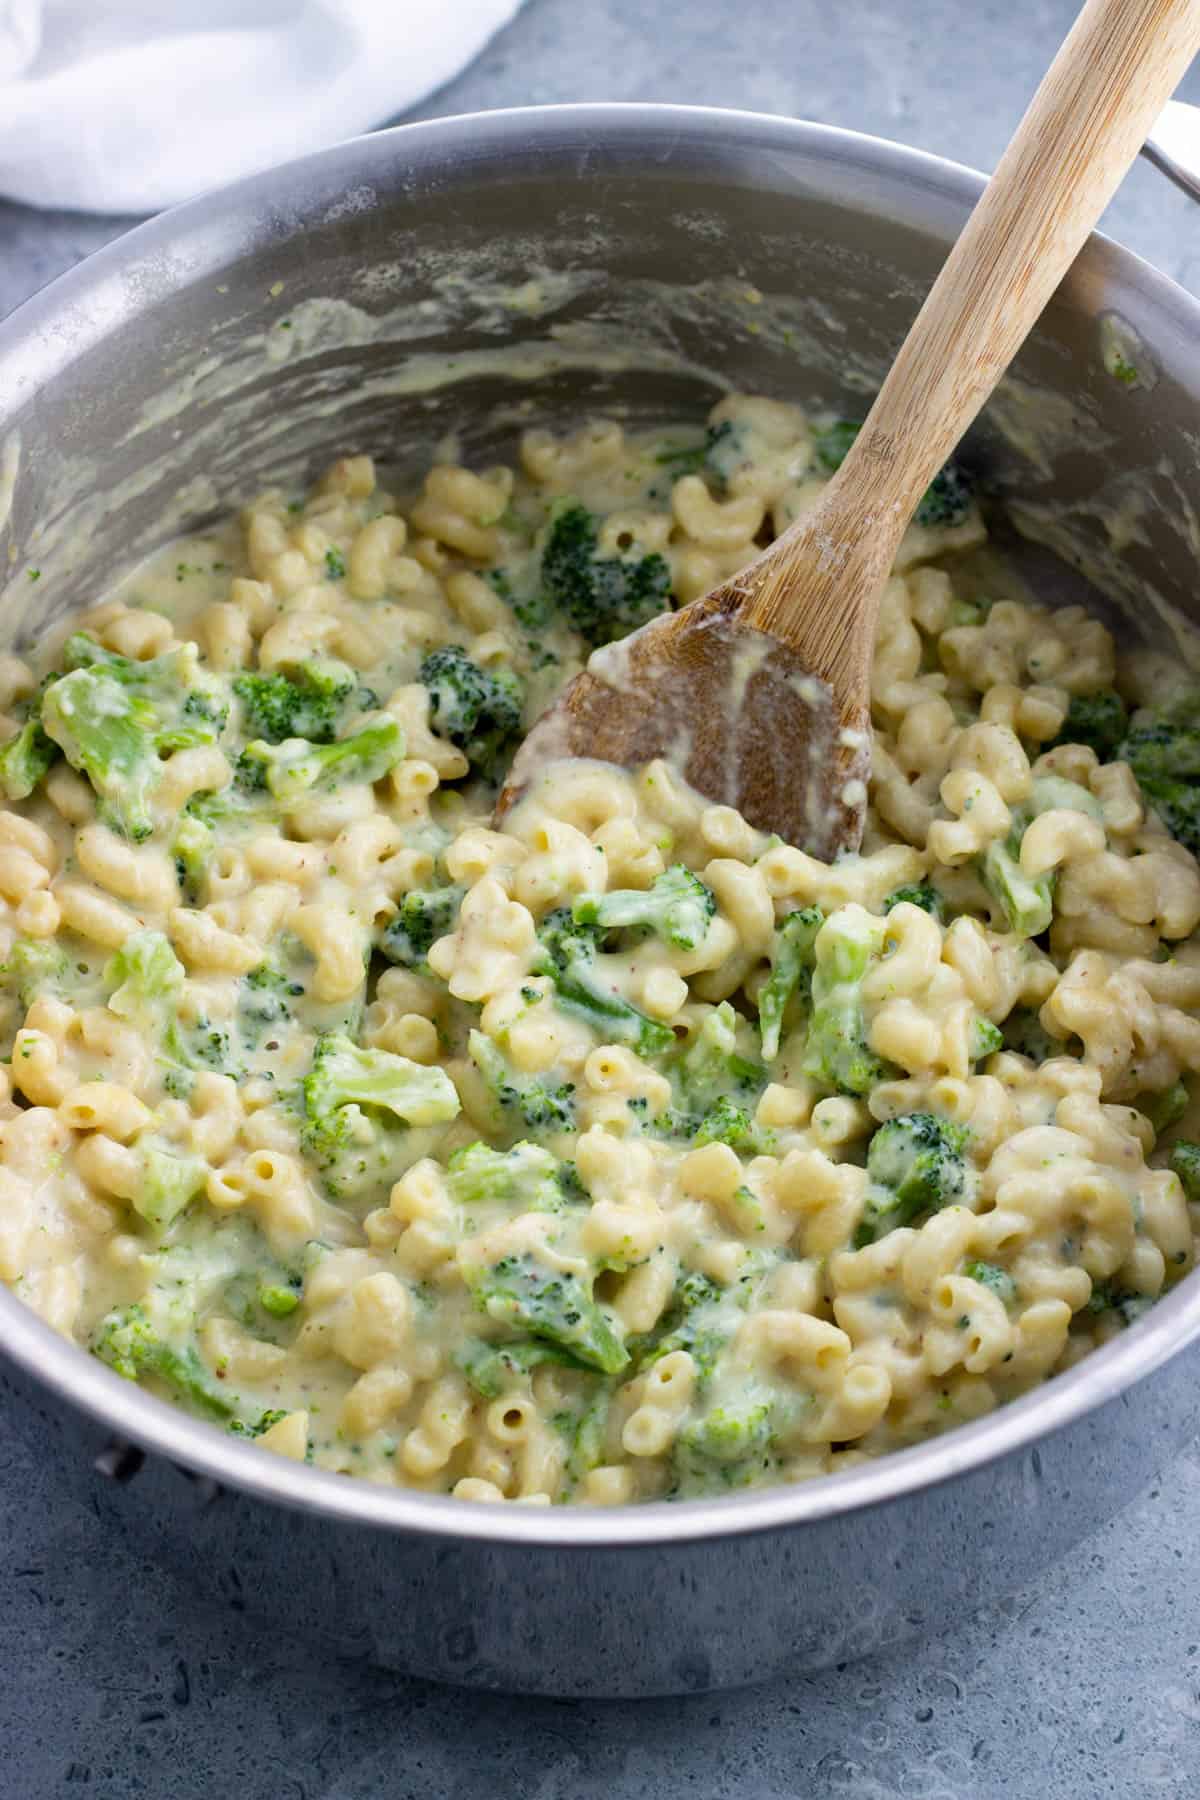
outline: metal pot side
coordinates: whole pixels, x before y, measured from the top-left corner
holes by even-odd
[[[971,172],[875,139],[754,115],[651,106],[580,106],[468,117],[384,132],[271,172],[166,215],[107,248],[0,325],[0,601],[5,640],[35,638],[48,614],[80,604],[157,540],[164,517],[194,525],[272,481],[293,481],[339,453],[364,447],[403,466],[449,429],[473,456],[497,452],[529,419],[561,425],[614,405],[634,418],[697,410],[732,384],[860,412],[982,184]],[[1119,1340],[1028,1398],[948,1437],[825,1481],[723,1500],[613,1511],[481,1507],[347,1480],[273,1459],[153,1400],[60,1339],[0,1287],[0,1372],[15,1424],[61,1467],[63,1482],[210,1594],[344,1653],[474,1687],[585,1697],[692,1692],[840,1662],[953,1619],[1025,1581],[1123,1505],[1200,1426],[1200,1277],[1193,1276]],[[1151,593],[1125,625],[1169,642],[1173,613],[1194,614],[1193,514],[1200,306],[1134,257],[1095,237],[1020,359],[1014,387],[972,437],[967,452],[997,493],[1065,503],[1084,566],[1109,570],[1115,594]],[[1103,367],[1100,320],[1115,314],[1145,348],[1146,385],[1124,388]],[[1117,546],[1093,496],[1124,496],[1136,476],[1143,528]],[[1080,596],[1078,572],[1034,555],[1030,565],[1046,598]],[[1020,426],[1030,394],[1051,396],[1053,444]],[[494,353],[514,342],[527,352],[521,380]],[[446,380],[420,375],[448,356],[458,365]],[[542,274],[537,305],[522,299],[532,270]]]

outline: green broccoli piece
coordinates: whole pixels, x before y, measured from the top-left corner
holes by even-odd
[[[696,1369],[698,1389],[703,1390],[711,1378],[720,1355],[730,1338],[730,1324],[720,1311],[726,1292],[709,1278],[694,1270],[684,1275],[677,1284],[668,1307],[643,1358],[646,1367],[679,1349],[692,1356]]]
[[[735,1149],[750,1148],[756,1137],[754,1124],[749,1110],[738,1105],[729,1096],[722,1096],[706,1111],[697,1127],[692,1141],[696,1148],[714,1142],[722,1142]]]
[[[160,1140],[145,1137],[137,1145],[138,1167],[137,1185],[131,1201],[134,1210],[151,1225],[160,1229],[170,1224],[205,1185],[207,1170],[201,1158],[186,1155],[177,1148]]]
[[[596,518],[579,502],[568,502],[558,513],[550,528],[541,560],[541,582],[546,601],[594,648],[622,637],[671,606],[671,570],[665,558],[656,552],[639,558],[599,558]]]
[[[703,942],[716,911],[716,896],[702,881],[682,864],[675,864],[658,876],[648,890],[615,890],[602,894],[584,894],[577,898],[572,907],[574,922],[606,931],[634,927],[654,932],[675,949],[693,950]]]
[[[170,846],[181,891],[186,903],[192,907],[201,904],[208,892],[208,875],[213,853],[213,833],[210,827],[186,810],[177,819]]]
[[[954,459],[949,459],[943,466],[920,501],[915,514],[916,522],[927,527],[956,526],[966,518],[973,500],[973,487],[970,479]],[[861,422],[839,419],[815,430],[813,436],[814,452],[817,465],[831,473],[839,469],[861,429]]]
[[[243,1072],[228,1030],[202,1014],[193,1019],[181,1018],[179,1004],[185,976],[184,969],[167,939],[159,932],[145,930],[134,934],[110,960],[104,971],[105,982],[113,989],[108,1000],[108,1008],[160,1042],[166,1068],[164,1078],[169,1093],[182,1098],[190,1092],[192,1072],[202,1068],[239,1078]]]
[[[162,1028],[168,1016],[174,1017],[185,975],[183,966],[166,937],[160,932],[144,930],[131,935],[107,963],[104,972],[105,982],[113,989],[108,1000],[109,1010],[143,1028]]]
[[[695,1116],[703,1115],[720,1101],[734,1095],[757,1097],[766,1082],[766,1068],[757,1060],[746,1056],[738,1049],[737,1036],[739,1016],[730,1002],[724,1001],[705,1015],[694,1037],[683,1053],[677,1070],[684,1103]]]
[[[452,1199],[460,1205],[498,1204],[524,1212],[563,1212],[567,1198],[562,1165],[547,1149],[524,1140],[501,1152],[479,1141],[454,1152],[446,1167],[446,1183]]]
[[[1002,1048],[1004,1044],[1004,1034],[1000,1028],[982,1015],[976,1015],[971,1024],[968,1051],[969,1059],[973,1062],[980,1061]]]
[[[274,1425],[288,1416],[285,1409],[266,1409],[253,1424],[236,1418],[229,1422],[228,1429],[231,1434],[253,1440],[260,1438]]]
[[[1190,694],[1165,707],[1138,712],[1115,756],[1132,766],[1143,795],[1171,834],[1193,854],[1200,857],[1200,695]]]
[[[890,913],[893,908],[902,903],[915,905],[941,923],[944,919],[944,901],[939,891],[928,882],[900,886],[884,900],[884,913]]]
[[[963,1272],[966,1277],[982,1285],[995,1295],[1008,1307],[1015,1299],[1017,1290],[1013,1278],[999,1266],[980,1260],[971,1260],[964,1265]]]
[[[340,1034],[326,1033],[316,1041],[311,1068],[301,1084],[301,1144],[321,1170],[329,1191],[338,1198],[387,1181],[394,1173],[398,1156],[402,1156],[407,1128],[447,1123],[459,1114],[460,1104],[452,1081],[442,1068],[424,1066],[397,1054],[361,1048]],[[397,1135],[392,1120],[406,1128]]]
[[[1128,717],[1123,701],[1115,691],[1106,688],[1090,694],[1073,696],[1070,700],[1067,714],[1059,733],[1044,749],[1050,750],[1064,744],[1080,744],[1092,749],[1101,762],[1112,761],[1127,733]]]
[[[592,1298],[587,1282],[572,1272],[549,1268],[530,1252],[506,1256],[494,1264],[466,1264],[464,1278],[477,1307],[499,1324],[557,1344],[585,1365],[613,1375],[626,1367],[631,1359],[613,1320]]]
[[[749,1397],[734,1404],[717,1404],[686,1424],[676,1439],[671,1457],[675,1482],[673,1492],[681,1497],[725,1492],[757,1483],[772,1470],[777,1432],[775,1403],[772,1397]]]
[[[461,749],[472,769],[488,779],[521,728],[523,693],[516,676],[506,669],[485,669],[473,661],[460,646],[446,645],[426,655],[417,676],[429,693],[429,725],[434,734]]]
[[[173,1398],[212,1419],[225,1422],[237,1413],[237,1400],[221,1391],[216,1380],[192,1345],[181,1351],[174,1349],[154,1330],[142,1305],[135,1304],[109,1312],[100,1322],[91,1341],[92,1352],[123,1378],[136,1382],[146,1379],[156,1380],[168,1389]]]
[[[37,715],[28,718],[13,737],[0,747],[0,793],[11,802],[24,800],[31,795],[60,753],[58,745],[46,734],[41,722],[40,703]]]
[[[570,1130],[574,1128],[574,1085],[568,1082],[554,1083],[541,1076],[519,1078],[509,1067],[505,1058],[492,1041],[480,1031],[472,1030],[469,1036],[469,1052],[477,1068],[495,1097],[503,1121],[515,1129],[525,1128],[536,1133]]]
[[[1010,930],[1023,938],[1036,937],[1048,929],[1052,921],[1055,874],[1051,871],[1032,878],[1024,874],[1020,864],[1020,845],[1029,823],[1047,811],[1059,809],[1080,811],[1097,820],[1102,817],[1099,804],[1086,788],[1060,777],[1048,776],[1035,779],[1029,801],[1012,810],[1012,825],[1008,838],[991,843],[976,864],[984,886],[1003,911]]]
[[[315,745],[302,738],[289,739],[275,746],[259,739],[248,744],[239,757],[235,773],[237,785],[251,795],[267,790],[284,806],[297,804],[313,792],[326,792],[346,783],[375,783],[404,757],[404,732],[396,720],[382,713],[351,735],[327,744]]]
[[[915,517],[917,523],[926,527],[953,527],[962,523],[969,513],[973,499],[973,486],[969,478],[956,461],[951,459],[944,465],[926,491],[916,510]]]
[[[429,949],[434,941],[454,930],[465,889],[462,885],[451,885],[437,889],[413,890],[404,896],[395,915],[387,924],[380,937],[379,948],[390,961],[411,969],[425,968]]]
[[[248,972],[241,980],[237,1015],[242,1034],[251,1047],[256,1048],[266,1031],[276,1028],[292,1017],[294,1009],[291,1003],[305,995],[305,987],[270,964],[265,963]]]
[[[721,1464],[743,1463],[749,1459],[761,1459],[769,1447],[772,1433],[770,1404],[764,1400],[735,1406],[715,1406],[684,1430],[679,1441],[686,1455]]]
[[[147,662],[137,662],[103,651],[79,633],[68,641],[65,655],[71,671],[47,686],[42,704],[42,723],[71,765],[86,776],[97,795],[105,822],[136,842],[147,838],[154,831],[154,800],[162,772],[162,759],[174,751],[217,742],[230,710],[221,683],[199,669],[197,647],[190,642]]]
[[[805,1004],[811,996],[812,973],[815,961],[815,939],[824,922],[824,914],[819,907],[813,906],[788,913],[778,924],[772,945],[771,972],[758,994],[758,1010],[763,1057],[769,1062],[777,1056],[786,1011],[794,997]]]
[[[669,470],[673,479],[688,474],[707,473],[715,478],[719,486],[723,487],[728,477],[728,466],[731,451],[737,452],[737,430],[732,420],[725,420],[707,427],[703,441],[697,444],[676,446],[668,445],[655,456],[655,463]]]
[[[1004,1021],[1003,1034],[1005,1047],[1038,1063],[1063,1054],[1065,1046],[1046,1032],[1036,1011],[1017,1007]]]
[[[1088,1314],[1096,1315],[1109,1311],[1116,1312],[1124,1326],[1132,1324],[1154,1304],[1153,1297],[1120,1289],[1113,1283],[1100,1282],[1094,1285],[1085,1309]]]
[[[861,429],[861,421],[838,419],[813,431],[813,442],[815,459],[819,467],[831,473],[839,469]]]
[[[853,904],[840,908],[827,919],[816,938],[816,962],[812,979],[812,1014],[803,1067],[805,1073],[845,1094],[864,1095],[883,1077],[884,1064],[868,1046],[866,1021],[861,989],[871,959],[882,948],[886,931],[885,922]]]
[[[1002,910],[1010,930],[1025,939],[1038,936],[1049,928],[1053,917],[1054,876],[1051,871],[1032,878],[1024,874],[1019,863],[1019,845],[1024,826],[1014,829],[1007,840],[991,842],[980,860],[979,871],[983,884]]]
[[[615,985],[606,981],[598,957],[597,928],[578,925],[566,906],[547,914],[537,929],[541,952],[534,972],[550,976],[554,983],[557,1000],[563,1010],[585,1021],[606,1040],[630,1044],[639,1055],[650,1057],[661,1055],[674,1045],[674,1036],[669,1027],[648,1017],[621,996]]]
[[[494,1344],[469,1337],[453,1354],[453,1360],[473,1390],[485,1399],[494,1399],[528,1375],[533,1368],[548,1363],[585,1370],[588,1366],[559,1344],[545,1340],[532,1339],[522,1342]]]
[[[299,1287],[290,1284],[264,1283],[257,1289],[257,1300],[262,1309],[275,1319],[282,1319],[290,1316],[299,1307],[302,1296]]]
[[[357,685],[356,673],[346,665],[332,660],[316,660],[299,666],[291,676],[279,671],[244,672],[233,680],[233,691],[241,699],[250,734],[275,745],[297,737],[319,745],[334,742],[342,713]]]
[[[970,1136],[967,1128],[926,1113],[915,1113],[896,1118],[879,1127],[870,1141],[867,1160],[868,1181],[863,1215],[855,1238],[856,1247],[864,1247],[922,1214],[970,1200],[977,1178],[964,1153]]]
[[[0,967],[0,979],[5,987],[15,995],[22,1008],[27,1010],[37,998],[46,995],[62,996],[69,990],[71,971],[70,958],[59,945],[49,940],[19,938],[14,941],[4,962]]]
[[[1145,1096],[1141,1102],[1141,1110],[1150,1121],[1157,1136],[1163,1136],[1186,1112],[1190,1104],[1189,1090],[1183,1081],[1177,1081],[1169,1087],[1157,1093]]]
[[[1200,1202],[1200,1144],[1180,1138],[1172,1147],[1169,1166],[1179,1178],[1183,1187],[1186,1199],[1190,1202]]]

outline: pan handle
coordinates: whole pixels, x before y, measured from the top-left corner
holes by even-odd
[[[1174,100],[1168,102],[1144,144],[1142,154],[1191,198],[1200,201],[1200,107]]]

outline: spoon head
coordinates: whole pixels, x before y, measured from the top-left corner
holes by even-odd
[[[734,807],[752,824],[826,861],[860,846],[866,807],[871,735],[865,699],[838,703],[826,682],[806,670],[786,642],[738,623],[713,595],[675,614],[662,615],[627,638],[599,650],[527,736],[515,760],[497,806],[498,822],[545,766],[558,760],[583,757],[632,768],[663,757],[709,802]]]

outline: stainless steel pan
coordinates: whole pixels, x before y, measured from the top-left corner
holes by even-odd
[[[974,173],[901,147],[826,128],[734,113],[645,106],[582,106],[454,119],[379,134],[291,165],[165,215],[99,253],[0,326],[0,563],[5,640],[35,636],[47,612],[81,603],[173,523],[194,523],[272,479],[288,479],[351,447],[410,463],[443,430],[459,430],[468,453],[487,454],[530,417],[563,423],[600,406],[642,415],[707,405],[721,382],[860,410],[982,185]],[[700,1690],[847,1659],[954,1617],[1024,1581],[1125,1503],[1200,1426],[1200,1276],[1194,1276],[1113,1344],[1029,1397],[953,1435],[831,1479],[737,1498],[617,1511],[488,1508],[355,1482],[270,1457],[155,1401],[59,1338],[0,1287],[0,1364],[8,1420],[60,1466],[63,1480],[208,1591],[339,1650],[462,1684],[564,1695],[627,1695]],[[1175,610],[1196,615],[1200,305],[1129,253],[1094,237],[967,452],[997,496],[1019,495],[1042,537],[1051,498],[1067,509],[1057,544],[1105,585],[1128,630],[1170,641]],[[1138,386],[1118,383],[1104,368],[1104,332],[1113,322],[1138,349]],[[1079,573],[1043,556],[1029,565],[1047,598],[1078,596]],[[1190,154],[1173,140],[1158,155],[1185,175]]]

